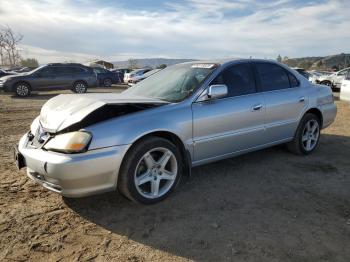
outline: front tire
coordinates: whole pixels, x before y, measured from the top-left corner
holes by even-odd
[[[118,186],[119,191],[126,197],[135,202],[145,204],[154,204],[164,199],[174,190],[180,179],[183,168],[180,153],[177,147],[172,143],[166,139],[155,137],[149,137],[134,144],[125,157],[119,173]]]
[[[307,155],[313,152],[316,148],[319,142],[321,125],[320,119],[316,115],[311,113],[307,113],[301,120],[297,130],[294,138],[292,142],[287,143],[288,150],[296,154],[301,155]]]
[[[87,84],[85,82],[81,81],[78,81],[73,84],[72,91],[79,94],[86,93],[87,91]]]
[[[22,97],[26,97],[30,95],[31,91],[30,86],[26,83],[24,83],[20,82],[15,85],[14,90],[17,96]]]

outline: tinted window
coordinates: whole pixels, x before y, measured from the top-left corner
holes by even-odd
[[[53,67],[46,67],[41,70],[39,72],[40,75],[45,76],[50,75],[54,75],[55,73],[55,71]]]
[[[292,73],[288,72],[287,71],[288,75],[288,76],[290,84],[291,87],[295,87],[299,86],[299,82],[298,80]]]
[[[286,70],[279,66],[275,64],[269,63],[256,63],[256,68],[260,79],[262,91],[270,91],[282,89],[290,88],[290,85],[288,76]]]
[[[247,63],[235,65],[225,70],[215,78],[211,84],[225,84],[228,88],[228,97],[250,94],[256,92],[254,75],[252,71],[251,65]]]

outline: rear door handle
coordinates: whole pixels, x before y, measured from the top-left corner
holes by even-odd
[[[305,97],[304,96],[299,98],[299,102],[304,102],[305,101]]]
[[[262,104],[257,104],[259,105],[256,105],[252,107],[252,111],[258,111],[262,108]]]

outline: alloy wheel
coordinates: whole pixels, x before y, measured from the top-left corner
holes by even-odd
[[[16,93],[20,96],[27,96],[29,93],[29,88],[28,86],[23,84],[19,84],[16,88]]]
[[[319,134],[320,130],[318,121],[314,120],[316,119],[310,119],[305,125],[302,135],[302,142],[303,148],[307,151],[312,151],[315,147],[317,144],[319,138]]]
[[[160,147],[147,151],[143,156],[138,163],[135,172],[134,177],[134,181],[137,191],[144,197],[150,199],[158,198],[162,196],[168,192],[172,187],[175,182],[177,176],[178,170],[178,164],[175,156],[173,152],[166,148]]]
[[[83,83],[79,83],[75,85],[75,89],[76,93],[85,93],[86,91],[86,87]]]

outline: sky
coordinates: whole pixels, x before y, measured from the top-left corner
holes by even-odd
[[[24,36],[20,47],[22,56],[36,58],[42,63],[70,61],[85,62],[95,59],[102,59],[113,61],[152,57],[209,59],[235,57],[276,58],[279,54],[283,57],[323,56],[340,53],[350,53],[350,0],[295,0],[261,0],[184,0],[174,1],[146,0],[142,1],[132,0],[102,0],[98,1],[88,0],[0,0],[0,26],[6,25]]]

